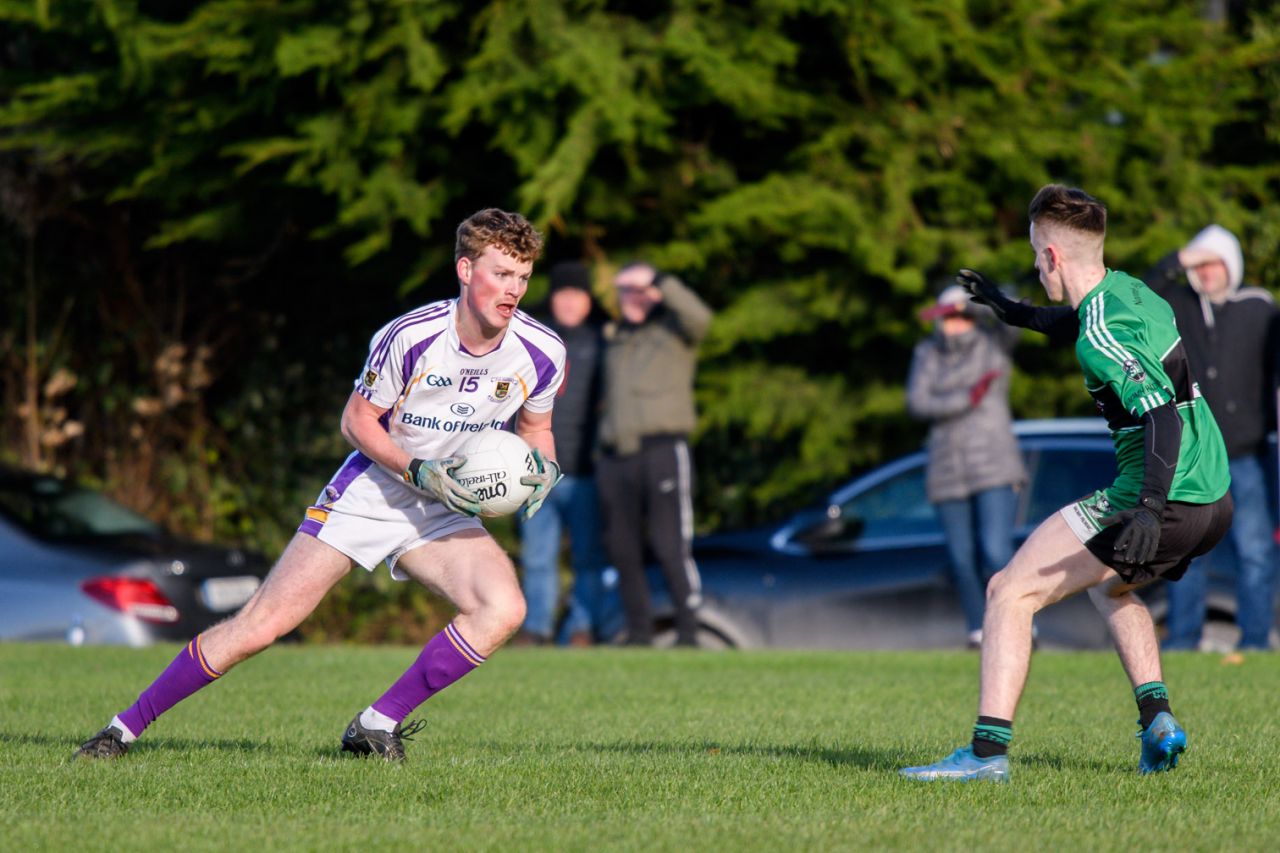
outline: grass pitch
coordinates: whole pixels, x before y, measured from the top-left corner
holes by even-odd
[[[724,653],[618,650],[506,650],[425,706],[430,726],[409,744],[404,767],[340,756],[337,745],[348,718],[378,695],[417,654],[408,648],[279,647],[243,666],[164,716],[124,760],[72,763],[71,750],[135,697],[176,653],[178,646],[135,650],[0,644],[0,847],[6,850],[127,849],[239,850],[752,850],[921,849],[1259,850],[1280,848],[1280,655],[1255,655],[1239,666],[1224,666],[1216,655],[1174,654],[1165,659],[1174,710],[1189,732],[1190,748],[1177,772],[1144,778],[1137,776],[1136,709],[1117,660],[1106,654],[1037,654],[1015,731],[1012,784],[923,784],[897,778],[896,768],[938,759],[968,739],[976,701],[977,657],[966,653]]]

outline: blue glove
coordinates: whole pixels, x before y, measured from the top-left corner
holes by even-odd
[[[413,459],[403,473],[404,480],[411,486],[429,495],[453,511],[472,516],[479,515],[481,508],[478,497],[470,490],[463,486],[454,479],[453,472],[464,463],[465,457],[454,456],[436,460]]]
[[[521,477],[520,482],[525,485],[533,486],[534,490],[525,503],[521,515],[522,519],[527,521],[540,509],[550,491],[562,478],[560,467],[554,460],[550,460],[543,456],[539,450],[534,448],[532,454],[536,467],[536,472]]]

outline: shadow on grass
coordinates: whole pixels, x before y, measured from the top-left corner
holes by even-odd
[[[130,746],[130,754],[144,754],[150,752],[184,752],[211,749],[228,752],[259,753],[271,753],[283,751],[267,742],[244,739],[235,740],[221,739],[208,739],[198,740],[164,737],[138,742]],[[14,734],[0,731],[0,746],[36,746],[60,749],[64,748],[70,757],[87,737],[69,737],[47,734]]]
[[[709,742],[701,744],[678,744],[648,741],[641,742],[589,743],[580,748],[609,753],[640,755],[648,754],[689,756],[715,754],[758,756],[816,762],[836,766],[853,766],[874,770],[896,769],[902,765],[902,754],[900,750],[862,747],[835,749],[813,746],[781,745],[738,745]]]
[[[1091,760],[1069,753],[1053,753],[1037,752],[1019,753],[1015,751],[1010,753],[1011,762],[1030,767],[1047,768],[1062,772],[1085,770],[1102,773],[1111,773],[1127,770],[1136,771],[1138,758],[1136,753],[1129,757],[1133,760],[1126,764],[1122,757],[1117,755],[1114,760]]]

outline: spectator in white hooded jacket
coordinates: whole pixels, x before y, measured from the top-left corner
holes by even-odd
[[[1168,649],[1194,649],[1200,645],[1205,613],[1208,569],[1226,548],[1234,547],[1238,558],[1236,615],[1242,649],[1267,649],[1273,620],[1276,589],[1276,555],[1273,540],[1274,515],[1269,509],[1265,470],[1266,435],[1274,424],[1280,343],[1280,314],[1270,293],[1260,288],[1242,286],[1244,266],[1240,243],[1235,234],[1214,223],[1203,229],[1186,246],[1163,259],[1146,277],[1148,284],[1172,306],[1189,363],[1222,433],[1228,456],[1235,516],[1228,540],[1192,564],[1181,582],[1169,585]]]

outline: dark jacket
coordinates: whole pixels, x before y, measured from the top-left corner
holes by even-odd
[[[553,418],[553,430],[556,448],[556,458],[564,474],[572,476],[590,476],[593,472],[593,456],[600,413],[603,368],[602,361],[604,347],[603,324],[591,319],[569,329],[552,321],[548,323],[563,340],[566,350],[566,374],[556,397]]]
[[[1257,287],[1243,287],[1230,263],[1231,279],[1226,298],[1215,304],[1191,286],[1175,252],[1160,261],[1144,278],[1147,284],[1171,305],[1192,372],[1221,430],[1229,459],[1262,453],[1266,447],[1266,435],[1275,422],[1276,385],[1280,370],[1280,314],[1270,293]]]
[[[698,344],[706,334],[713,312],[692,290],[672,275],[662,275],[656,283],[664,299],[654,307],[644,322],[639,324],[619,323],[607,336],[604,386],[605,405],[600,434],[601,443],[606,452],[625,454],[639,452],[643,437],[661,435],[689,435],[696,425],[693,390]]]
[[[1005,485],[1021,487],[1027,478],[1020,451],[1013,433],[1008,397],[1011,368],[1010,348],[1019,330],[1011,327],[993,328],[980,324],[968,333],[947,338],[940,330],[915,346],[907,390],[908,411],[913,417],[930,422],[926,487],[929,502],[963,499],[979,492]],[[970,390],[988,371],[1000,371],[976,407],[970,401]]]

